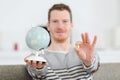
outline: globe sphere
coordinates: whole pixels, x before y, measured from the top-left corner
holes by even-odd
[[[44,48],[47,48],[49,44],[50,40],[50,36],[48,32],[45,28],[41,27],[37,26],[39,27],[32,27],[28,32],[26,36],[26,43],[28,47],[32,49],[37,50]]]

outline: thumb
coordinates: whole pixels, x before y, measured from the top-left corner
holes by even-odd
[[[76,42],[74,47],[77,53],[81,52],[80,51],[80,47],[81,43],[82,42],[78,41]]]
[[[80,59],[84,60],[85,59],[85,55],[81,47],[82,43],[83,42],[77,41],[75,44],[75,50]]]

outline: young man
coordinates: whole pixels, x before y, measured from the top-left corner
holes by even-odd
[[[47,61],[47,63],[38,62],[36,61],[26,60],[26,58],[25,57],[25,61],[27,64],[27,69],[29,73],[34,79],[39,80],[92,80],[93,78],[93,73],[98,70],[99,64],[99,58],[97,54],[95,52],[95,47],[97,39],[97,36],[94,36],[94,38],[92,42],[91,42],[89,38],[88,33],[82,33],[81,35],[82,41],[80,41],[76,42],[75,47],[72,46],[70,42],[70,35],[73,27],[72,18],[72,14],[70,9],[69,6],[68,6],[64,4],[54,4],[49,10],[48,15],[48,19],[47,28],[50,33],[51,40],[51,44],[50,45],[47,49],[44,49],[44,53],[46,53],[42,55]]]

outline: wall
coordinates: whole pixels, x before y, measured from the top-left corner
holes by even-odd
[[[118,18],[120,15],[118,15],[118,7],[120,7],[118,1],[120,0],[80,0],[72,1],[74,0],[69,1],[51,0],[52,1],[44,0],[45,1],[38,0],[32,1],[34,0],[19,0],[21,1],[15,0],[3,0],[5,1],[0,1],[0,8],[1,12],[0,17],[0,38],[1,36],[0,45],[1,43],[0,48],[2,48],[2,50],[13,50],[14,43],[18,43],[20,50],[26,49],[27,47],[25,43],[25,36],[28,30],[32,27],[43,24],[44,26],[47,22],[47,12],[49,8],[52,4],[62,2],[68,4],[72,8],[73,14],[74,28],[72,38],[73,36],[72,43],[73,41],[73,45],[75,41],[80,40],[80,37],[79,37],[82,32],[89,32],[92,37],[93,34],[97,34],[99,37],[97,48],[101,48],[108,49],[112,47],[111,31],[114,27],[118,26],[120,20]],[[76,33],[77,31],[77,35]]]
[[[68,4],[71,8],[73,12],[73,16],[74,28],[72,34],[72,43],[74,44],[76,40],[81,40],[80,35],[83,32],[89,32],[92,40],[94,34],[98,35],[98,38],[97,49],[107,50],[114,49],[113,42],[113,34],[112,30],[117,27],[119,26],[120,28],[120,1],[118,0],[74,0],[65,0],[33,0],[1,0],[0,3],[0,51],[13,51],[14,47],[14,44],[17,43],[18,45],[19,51],[24,51],[28,50],[28,47],[26,46],[25,39],[27,32],[32,27],[39,25],[45,25],[47,22],[47,13],[52,4],[57,3],[64,3]],[[120,47],[118,48],[119,50],[120,48]]]
[[[84,3],[83,4],[81,12],[79,12],[80,14],[82,11],[82,14],[81,14],[79,20],[80,18],[79,22],[76,23],[80,23],[76,25],[80,27],[79,30],[77,26],[76,29],[74,32],[75,34],[76,30],[80,33],[81,32],[86,32],[86,31],[91,33],[92,34],[97,34],[99,39],[97,47],[101,49],[109,49],[114,48],[113,45],[112,41],[113,41],[112,33],[113,35],[112,29],[118,26],[118,22],[117,22],[119,14],[118,16],[118,5],[117,0],[93,0],[91,2],[91,0]],[[77,36],[73,39],[77,39],[78,35]]]

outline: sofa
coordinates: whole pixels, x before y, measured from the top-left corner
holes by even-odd
[[[25,65],[0,65],[0,80],[32,80],[31,76],[29,75],[26,69]],[[94,80],[120,80],[120,69],[119,71],[120,67],[120,63],[108,63],[104,64],[101,64],[99,69],[94,75]]]

